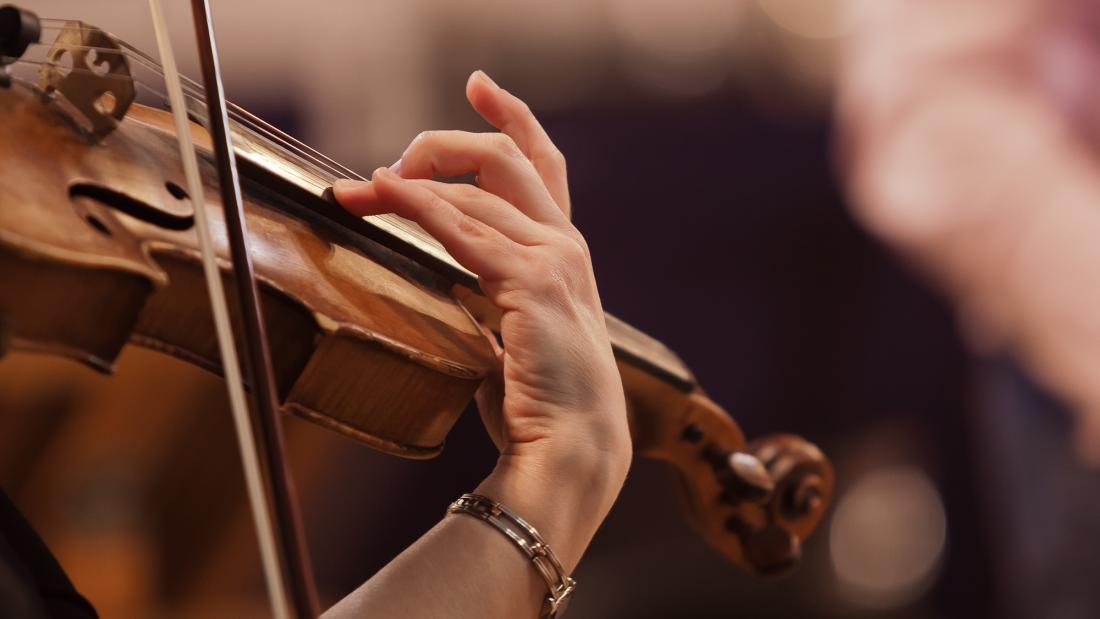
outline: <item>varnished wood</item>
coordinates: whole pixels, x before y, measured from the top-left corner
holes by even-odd
[[[676,378],[654,368],[654,364],[639,363],[638,356],[658,355],[674,368],[679,361],[673,352],[619,320],[608,317],[608,330],[633,343],[628,347],[614,347],[624,387],[635,455],[667,462],[678,472],[688,520],[705,539],[731,561],[762,572],[775,571],[771,566],[753,563],[757,557],[746,557],[743,538],[764,531],[781,530],[788,537],[774,536],[778,541],[797,549],[818,525],[833,497],[833,471],[823,454],[810,443],[790,435],[766,436],[750,444],[729,414],[705,395],[686,368]],[[761,503],[746,501],[730,503],[720,482],[723,471],[716,468],[710,454],[734,452],[761,456],[776,489]],[[479,321],[499,331],[500,311],[483,297],[459,285],[455,291]],[[799,491],[812,493],[816,500],[790,509],[791,496]],[[736,531],[729,526],[733,520],[742,524]]]
[[[115,133],[93,146],[58,111],[20,83],[0,93],[0,272],[19,276],[0,288],[0,315],[7,321],[13,347],[65,354],[105,371],[128,339],[218,372],[216,346],[193,233],[127,215],[89,192],[70,197],[72,183],[105,187],[184,222],[195,206],[166,183],[183,186],[174,137],[165,113],[135,105]],[[325,214],[311,208],[334,208],[318,196],[302,202],[259,176],[246,179],[244,205],[265,318],[276,335],[271,343],[277,392],[283,409],[387,452],[411,458],[437,455],[451,426],[497,360],[480,326],[496,326],[500,313],[466,279],[449,277],[337,222],[347,217]],[[760,571],[778,571],[796,557],[799,544],[817,525],[831,498],[833,479],[827,459],[810,444],[790,436],[766,437],[749,444],[732,418],[705,395],[684,363],[663,345],[609,316],[608,325],[626,392],[636,454],[668,462],[679,472],[691,522],[726,557]],[[773,481],[774,491],[753,501],[730,492],[722,459],[732,452],[760,457]],[[202,167],[208,185],[201,204],[211,212],[217,252],[228,268],[226,239],[207,149]],[[209,137],[196,127],[199,145],[209,144]]]
[[[19,84],[0,92],[0,145],[5,145],[0,190],[0,258],[4,258],[0,311],[11,323],[12,347],[65,354],[105,372],[129,339],[218,371],[216,345],[193,230],[170,230],[134,218],[89,198],[70,199],[68,188],[73,181],[108,186],[148,205],[178,214],[188,212],[165,186],[168,181],[183,186],[174,137],[128,116],[100,145],[92,146],[55,110],[27,88]],[[285,408],[400,455],[425,457],[439,452],[445,435],[495,361],[490,346],[471,317],[430,274],[405,263],[396,269],[376,261],[360,247],[341,242],[341,233],[291,217],[249,193],[245,199],[252,253],[268,320],[280,327],[273,343],[277,380]],[[228,251],[212,169],[203,164],[203,176],[211,182],[203,202],[210,211],[218,253],[228,269]],[[359,399],[368,391],[375,402],[404,402],[392,427],[364,412],[368,404]],[[430,393],[407,392],[410,377],[428,371],[436,374],[433,386],[452,396],[439,398]],[[352,369],[365,367],[368,359],[374,362],[370,384],[347,374]],[[329,355],[331,337],[344,343],[338,356]],[[93,216],[108,232],[87,222]],[[411,428],[409,418],[422,420]],[[369,417],[374,425],[360,426]]]

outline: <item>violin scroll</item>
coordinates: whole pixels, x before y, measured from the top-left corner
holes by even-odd
[[[801,538],[808,536],[818,525],[832,499],[834,488],[834,473],[830,463],[816,446],[796,436],[788,434],[775,434],[760,438],[750,443],[750,451],[764,464],[775,484],[775,491],[769,507],[772,518],[794,532]]]
[[[708,543],[730,560],[757,574],[780,574],[791,570],[800,559],[802,542],[814,532],[832,499],[834,479],[830,463],[814,445],[798,437],[785,434],[770,435],[749,443],[731,417],[697,388],[689,393],[651,379],[622,359],[619,364],[626,389],[636,455],[668,462],[679,475],[688,519]]]
[[[797,436],[786,434],[775,434],[758,439],[749,444],[749,452],[767,473],[773,490],[765,500],[757,502],[765,508],[766,524],[753,526],[741,518],[726,522],[726,527],[740,538],[747,563],[756,572],[762,574],[780,574],[791,570],[800,559],[802,541],[816,529],[832,498],[834,483],[833,468],[817,447]]]

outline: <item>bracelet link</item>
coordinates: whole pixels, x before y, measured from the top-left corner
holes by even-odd
[[[495,527],[513,542],[534,565],[547,584],[549,593],[543,604],[540,614],[540,619],[548,619],[561,616],[564,612],[570,597],[576,587],[576,581],[567,575],[563,567],[551,549],[533,527],[502,504],[481,495],[465,493],[448,507],[448,513],[465,513],[483,520]]]

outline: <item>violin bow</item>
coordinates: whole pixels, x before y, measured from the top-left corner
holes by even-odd
[[[284,441],[273,370],[252,262],[247,250],[248,235],[235,159],[233,151],[208,0],[191,0],[202,69],[210,133],[213,144],[240,315],[242,319],[246,367],[255,399],[253,413],[249,415],[240,364],[236,351],[225,293],[211,240],[211,232],[203,203],[193,204],[206,283],[211,303],[251,510],[257,534],[268,595],[274,616],[280,619],[317,617],[319,606],[301,520],[289,470],[283,451]],[[181,85],[160,0],[149,0],[189,193],[195,200],[204,194]]]

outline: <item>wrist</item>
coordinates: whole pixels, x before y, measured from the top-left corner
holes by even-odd
[[[494,469],[474,491],[506,505],[536,528],[557,554],[568,571],[572,571],[614,502],[625,479],[631,457],[629,436],[625,442],[593,449],[580,441],[571,442],[558,435],[558,444],[550,444],[549,440],[535,444],[518,446],[501,455]]]

